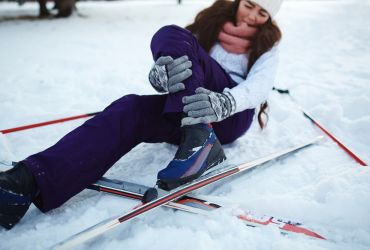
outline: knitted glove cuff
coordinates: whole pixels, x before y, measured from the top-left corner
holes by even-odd
[[[161,66],[155,64],[152,68],[149,73],[149,80],[152,86],[159,92],[165,93],[168,92],[168,79],[167,70],[165,65]]]
[[[220,121],[225,119],[230,116],[231,110],[231,106],[232,108],[231,102],[228,97],[228,96],[222,93],[211,92],[209,95],[210,100],[211,104],[216,116],[217,116],[217,121]]]
[[[231,115],[235,114],[236,108],[236,102],[233,96],[230,92],[228,88],[226,88],[225,90],[224,88],[223,94],[229,99],[230,103],[230,111],[229,116],[233,116]]]

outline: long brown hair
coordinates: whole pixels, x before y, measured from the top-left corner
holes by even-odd
[[[208,52],[209,52],[212,47],[218,40],[218,36],[224,23],[227,22],[232,22],[236,25],[236,14],[241,0],[236,0],[233,2],[225,0],[216,0],[214,4],[198,13],[193,23],[187,26],[186,29],[190,30],[197,38],[201,46]],[[276,23],[270,19],[264,24],[258,27],[258,31],[252,41],[252,44],[249,55],[249,60],[247,68],[247,72],[249,72],[253,65],[261,55],[269,50],[280,40],[282,35],[280,30]],[[261,128],[264,128],[268,119],[267,111],[268,105],[266,101],[265,103],[261,104],[260,110],[258,116],[258,121]]]

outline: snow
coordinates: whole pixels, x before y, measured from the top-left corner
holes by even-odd
[[[147,74],[152,64],[149,45],[152,34],[161,26],[173,23],[182,26],[191,22],[196,13],[213,1],[187,1],[181,6],[176,5],[174,0],[162,1],[78,2],[79,11],[86,16],[54,20],[14,20],[15,16],[36,15],[37,5],[30,2],[19,8],[15,3],[0,3],[0,88],[0,129],[8,128],[83,113],[99,111],[116,99],[128,93],[154,94],[147,80]],[[208,217],[197,216],[162,208],[156,209],[84,245],[86,249],[293,249],[370,249],[370,243],[370,172],[368,167],[361,167],[344,153],[336,144],[326,137],[323,142],[281,160],[217,185],[195,192],[209,200],[225,204],[231,209],[243,209],[301,222],[330,240],[322,241],[296,235],[283,236],[274,228],[250,228],[228,214],[228,209],[220,210]],[[370,1],[286,1],[277,17],[284,35],[281,45],[281,57],[276,86],[290,89],[292,94],[301,105],[367,162],[370,163],[370,69],[370,49],[368,45],[370,38]],[[59,208],[44,214],[32,206],[19,225],[10,231],[0,230],[0,249],[46,249],[75,233],[111,216],[120,214],[136,205],[137,201],[130,200],[85,190]],[[238,163],[245,162],[310,139],[323,133],[304,118],[287,96],[271,93],[269,100],[270,106],[268,128],[261,132],[256,123],[242,138],[224,148],[230,162]],[[157,172],[167,164],[177,149],[174,145],[162,144],[142,144],[120,159],[106,176],[149,185],[154,185]],[[0,136],[0,161],[20,160],[53,144],[66,133],[81,124],[84,120],[79,120]]]

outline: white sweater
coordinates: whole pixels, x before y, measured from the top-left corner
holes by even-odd
[[[235,100],[235,109],[233,113],[241,112],[247,109],[256,108],[260,106],[263,102],[267,100],[269,93],[273,86],[275,78],[278,62],[278,49],[276,45],[270,50],[259,57],[252,67],[247,77],[248,54],[235,54],[225,51],[219,43],[216,43],[210,51],[210,56],[215,59],[230,76],[238,85],[231,89],[224,89],[232,95]]]

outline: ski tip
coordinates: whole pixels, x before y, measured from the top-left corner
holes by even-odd
[[[289,232],[292,232],[297,233],[304,234],[311,237],[322,240],[327,240],[326,238],[322,236],[315,232],[300,226],[292,225],[294,224],[288,224],[288,223],[286,224],[279,229]]]
[[[156,188],[149,188],[144,194],[142,198],[142,202],[144,203],[147,203],[158,198],[158,192]]]

